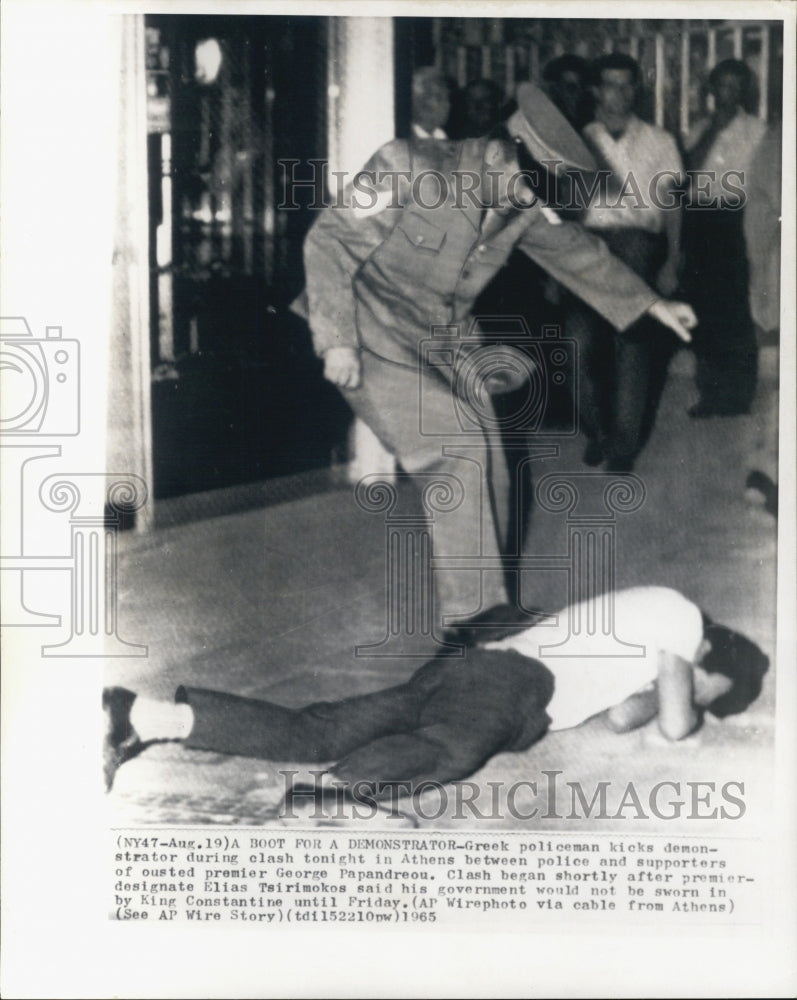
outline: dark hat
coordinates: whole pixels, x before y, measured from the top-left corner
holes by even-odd
[[[518,110],[507,119],[505,126],[510,135],[521,140],[537,162],[549,161],[561,161],[565,166],[587,171],[595,171],[598,167],[591,152],[564,116],[542,90],[530,82],[518,84],[516,95]]]

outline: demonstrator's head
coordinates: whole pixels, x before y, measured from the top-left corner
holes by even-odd
[[[742,635],[724,626],[711,623],[704,628],[704,637],[709,648],[698,665],[711,678],[723,677],[730,681],[724,692],[705,705],[707,710],[718,719],[743,712],[761,694],[763,678],[769,667],[769,659],[756,644]]]

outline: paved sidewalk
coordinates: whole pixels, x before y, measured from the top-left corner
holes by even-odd
[[[354,657],[354,645],[379,640],[384,627],[384,526],[379,517],[361,512],[349,488],[339,487],[301,499],[158,529],[148,536],[123,536],[120,566],[120,634],[150,647],[147,660],[111,661],[107,681],[166,698],[183,682],[269,698],[291,706],[375,689],[403,680],[421,663],[417,660]],[[478,789],[489,789],[488,782],[541,781],[541,770],[561,770],[560,783],[580,781],[588,797],[599,781],[611,779],[609,801],[616,803],[629,781],[646,790],[659,781],[745,781],[747,813],[740,823],[756,824],[755,802],[768,799],[767,768],[773,740],[776,522],[744,488],[751,467],[775,472],[777,395],[771,360],[766,361],[754,414],[747,417],[691,421],[685,412],[695,395],[686,356],[680,356],[666,389],[653,437],[636,470],[646,489],[645,501],[637,511],[617,517],[616,586],[654,583],[679,588],[715,618],[748,634],[771,656],[772,664],[761,699],[745,714],[720,723],[710,719],[699,733],[676,745],[661,740],[654,725],[620,737],[607,733],[599,721],[549,736],[525,753],[498,755],[474,778]],[[170,743],[155,747],[122,768],[107,802],[112,825],[223,823],[263,825],[298,823],[278,816],[287,770],[306,772],[307,768],[290,762],[259,762],[187,750]],[[452,797],[445,812],[433,800],[412,821],[420,826],[461,828],[474,823],[525,829],[574,828],[572,819],[477,819]],[[554,609],[566,602],[563,573],[524,573],[523,596],[527,605]],[[563,515],[534,511],[526,553],[561,552],[566,539]],[[561,440],[561,455],[535,464],[535,481],[550,472],[582,472],[583,438]],[[684,816],[665,823],[666,833],[702,831]],[[592,821],[592,829],[630,831],[627,818]],[[325,816],[303,820],[304,825],[343,825],[352,821]],[[407,818],[383,817],[371,825],[384,829],[409,823]],[[568,812],[570,798],[561,798],[559,813]],[[642,823],[638,832],[652,832],[652,823]]]

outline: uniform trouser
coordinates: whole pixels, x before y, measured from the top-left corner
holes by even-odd
[[[693,332],[693,345],[697,361],[696,380],[701,402],[706,408],[719,414],[745,412],[751,405],[756,388],[758,352],[755,331],[749,304],[749,270],[743,228],[743,211],[717,208],[690,212],[687,216],[687,239],[689,296],[698,318],[698,325]]]
[[[470,649],[463,660],[441,657],[425,663],[405,684],[335,702],[318,702],[296,711],[269,702],[193,687],[178,688],[177,700],[191,705],[195,723],[185,745],[192,748],[278,761],[317,762],[337,761],[330,770],[346,783],[405,783],[409,791],[423,781],[444,782],[468,777],[497,752],[525,750],[546,731],[550,721],[545,709],[553,693],[553,676],[542,664],[515,651]]]
[[[509,529],[509,475],[500,434],[495,423],[485,426],[466,415],[449,382],[433,374],[421,377],[417,368],[388,361],[362,349],[362,384],[357,390],[344,390],[345,399],[400,463],[405,472],[415,477],[421,490],[433,537],[433,554],[436,559],[466,559],[494,567],[481,571],[448,564],[434,570],[434,586],[438,602],[437,621],[454,625],[456,616],[467,617],[508,600],[501,560]],[[442,490],[434,488],[433,482],[443,483]]]
[[[672,343],[661,326],[652,319],[642,318],[628,332],[618,333],[589,306],[574,300],[568,308],[566,322],[567,335],[576,340],[578,349],[578,414],[582,429],[589,438],[600,443],[605,454],[611,459],[624,460],[633,459],[643,447],[650,430],[663,386]],[[662,264],[666,247],[661,236],[639,230],[614,230],[599,233],[613,253],[652,285]]]

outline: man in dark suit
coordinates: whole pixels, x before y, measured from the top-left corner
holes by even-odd
[[[472,303],[516,247],[583,299],[621,332],[648,313],[686,341],[695,318],[687,305],[663,302],[643,281],[611,255],[602,242],[574,223],[566,223],[538,200],[519,169],[516,143],[524,143],[536,161],[556,159],[579,170],[595,169],[592,157],[561,115],[536,87],[525,83],[518,88],[518,107],[501,134],[455,142],[390,142],[376,152],[341,202],[326,208],[312,226],[305,243],[306,293],[304,308],[326,376],[411,476],[438,477],[452,488],[457,498],[434,519],[435,586],[438,604],[435,621],[464,628],[457,637],[472,640],[468,625],[519,623],[517,610],[507,609],[508,595],[501,564],[509,523],[509,479],[497,422],[484,395],[490,380],[463,392],[461,340],[449,351],[430,355],[427,344],[435,328],[469,329]],[[462,569],[455,560],[475,557],[483,569]]]

